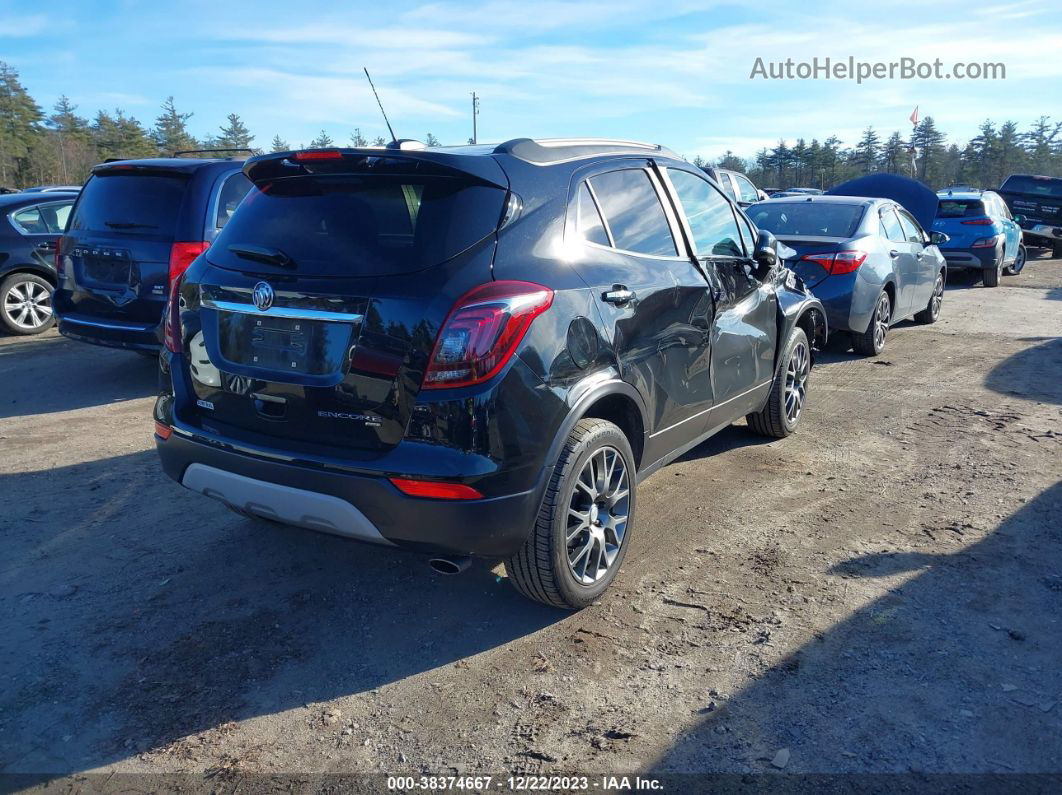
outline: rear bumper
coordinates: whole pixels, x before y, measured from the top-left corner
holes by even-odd
[[[994,269],[1002,254],[1002,246],[998,244],[994,247],[959,249],[940,249],[945,259],[948,269],[955,270],[973,269],[977,270]]]
[[[436,552],[506,558],[522,546],[536,518],[548,469],[543,470],[535,487],[526,492],[477,500],[445,500],[414,498],[401,493],[382,473],[379,477],[325,470],[295,462],[275,461],[228,447],[179,427],[166,441],[155,437],[164,472],[181,485],[246,511],[285,523],[362,540]]]
[[[63,336],[80,341],[103,346],[158,352],[161,348],[158,322],[149,324],[111,319],[104,319],[73,313],[57,314],[58,330]]]
[[[838,331],[852,331],[860,333],[866,330],[881,287],[861,278],[857,272],[827,277],[811,288],[812,292],[820,301],[825,309],[828,327],[831,333]]]

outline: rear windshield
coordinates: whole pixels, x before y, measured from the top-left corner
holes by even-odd
[[[334,275],[384,275],[413,272],[444,262],[491,234],[498,226],[506,196],[506,191],[456,176],[374,174],[370,176],[346,175],[319,175],[279,179],[251,191],[217,237],[207,259],[223,267],[245,270],[260,269],[263,263],[240,256],[233,251],[247,245],[280,253],[292,261],[292,267],[300,273]]]
[[[119,173],[94,175],[84,187],[69,227],[70,231],[81,231],[157,235],[173,237],[182,200],[189,180],[187,176],[175,173],[171,175]]]
[[[946,218],[977,217],[985,215],[985,208],[983,202],[979,200],[965,200],[941,199],[938,205],[937,218]]]
[[[858,227],[864,208],[858,205],[804,201],[775,203],[771,202],[753,205],[746,211],[757,227],[769,231],[777,236],[807,236],[852,237]]]
[[[1001,190],[1027,194],[1040,195],[1055,198],[1062,198],[1062,178],[1053,178],[1016,175],[1008,178],[1004,183]]]

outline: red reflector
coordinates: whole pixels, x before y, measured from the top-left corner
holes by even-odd
[[[169,439],[172,433],[172,428],[156,420],[154,424],[155,428],[155,435],[164,441]]]
[[[306,161],[342,159],[343,155],[339,150],[308,150],[298,152],[294,154],[292,159],[298,162]]]
[[[484,496],[474,488],[463,484],[417,480],[401,478],[390,478],[391,482],[401,491],[410,496],[441,499],[480,499]]]
[[[961,221],[961,224],[966,225],[990,225],[994,222],[988,218],[978,218],[980,219],[967,220]]]
[[[171,285],[175,279],[182,274],[195,259],[210,246],[209,242],[194,241],[196,242],[174,242],[171,248],[169,264],[169,281]]]
[[[181,353],[180,300],[180,287],[183,280],[182,275],[178,275],[175,279],[171,280],[168,299],[165,309],[164,326],[164,346],[172,353]]]

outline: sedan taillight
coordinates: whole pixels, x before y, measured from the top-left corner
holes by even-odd
[[[800,260],[814,262],[819,265],[831,275],[839,275],[853,272],[859,268],[867,258],[867,252],[856,250],[847,250],[843,251],[803,255]]]

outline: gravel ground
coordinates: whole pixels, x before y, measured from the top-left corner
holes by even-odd
[[[652,477],[641,489],[638,520],[623,574],[599,603],[575,615],[548,609],[519,598],[489,561],[454,579],[434,575],[423,557],[245,520],[163,478],[150,439],[154,364],[135,355],[76,344],[55,336],[0,339],[0,633],[0,771],[60,775],[89,772],[236,774],[255,772],[609,773],[722,772],[1062,772],[1062,261],[1039,258],[993,291],[962,280],[949,287],[939,325],[900,324],[880,358],[824,353],[813,377],[805,424],[794,438],[768,443],[737,424]]]

